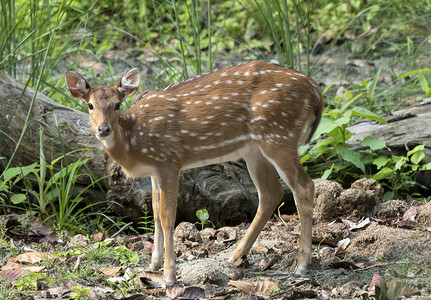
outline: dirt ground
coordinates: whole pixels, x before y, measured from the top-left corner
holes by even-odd
[[[177,255],[177,274],[178,284],[168,289],[161,288],[161,272],[146,272],[151,256],[152,239],[147,236],[120,235],[113,239],[113,245],[123,245],[139,254],[139,263],[119,263],[113,260],[95,262],[89,259],[88,253],[74,255],[70,250],[80,246],[90,250],[102,236],[93,236],[91,240],[81,235],[76,235],[67,242],[59,243],[59,237],[50,238],[48,233],[36,243],[14,240],[14,246],[22,252],[27,249],[44,250],[48,253],[69,253],[53,264],[39,264],[52,282],[39,285],[37,291],[22,291],[17,294],[18,299],[69,299],[77,286],[88,291],[85,297],[72,299],[201,299],[205,298],[218,299],[365,299],[374,295],[379,299],[431,299],[431,203],[395,200],[381,202],[382,189],[375,181],[363,179],[354,183],[350,189],[344,190],[338,184],[327,181],[316,181],[316,191],[313,233],[313,262],[307,277],[293,278],[292,273],[296,266],[298,242],[300,227],[297,216],[275,215],[267,224],[247,257],[233,264],[226,262],[249,224],[230,227],[197,229],[200,225],[180,223],[175,230],[175,251]],[[18,264],[18,256],[10,255],[9,259],[4,258],[0,275],[10,281],[16,280],[20,276],[13,277],[7,270],[12,260]],[[81,268],[91,270],[87,278],[61,279],[64,272],[71,274]],[[128,286],[127,292],[124,288],[121,293],[119,286]]]

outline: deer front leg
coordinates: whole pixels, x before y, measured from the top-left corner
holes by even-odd
[[[178,175],[178,171],[169,170],[157,179],[159,183],[160,190],[159,194],[160,198],[160,205],[159,210],[161,227],[163,231],[165,252],[164,267],[164,277],[166,286],[170,286],[174,283],[176,276],[175,261],[176,257],[174,251],[174,243],[173,238],[177,205],[178,189],[179,182]]]
[[[156,271],[161,268],[163,261],[163,252],[164,248],[163,243],[164,243],[163,232],[161,224],[160,215],[160,191],[159,184],[156,178],[152,177],[151,179],[152,183],[152,203],[154,222],[154,244],[153,248],[151,266],[151,270]]]

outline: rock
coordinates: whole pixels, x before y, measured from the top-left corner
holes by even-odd
[[[177,265],[180,274],[178,279],[183,282],[187,286],[199,285],[207,282],[221,286],[226,286],[228,281],[232,279],[228,275],[237,273],[233,265],[225,261],[210,259],[203,259],[201,260],[197,260],[186,263],[180,263]]]
[[[406,201],[402,200],[390,200],[379,204],[376,208],[376,216],[380,219],[384,220],[389,219],[393,219],[398,217],[402,217],[403,214],[408,208],[409,207]]]
[[[428,202],[418,207],[418,211],[419,211],[417,218],[416,217],[417,222],[426,227],[430,227],[431,229],[431,201],[428,201]]]
[[[191,223],[187,222],[181,222],[176,228],[174,232],[174,238],[183,242],[187,240],[188,241],[201,243],[202,241],[200,234],[196,227]]]
[[[356,181],[352,184],[350,189],[345,190],[337,183],[326,180],[315,180],[315,201],[314,218],[318,220],[324,220],[329,221],[339,217],[347,218],[353,220],[357,220],[373,213],[374,207],[382,201],[383,189],[375,180],[362,178]]]

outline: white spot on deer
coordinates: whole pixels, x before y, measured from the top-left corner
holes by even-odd
[[[141,130],[139,133],[140,136],[143,136],[144,134]]]
[[[260,116],[258,117],[257,117],[251,120],[251,124],[252,123],[259,121],[267,121],[267,118],[265,117]]]
[[[236,76],[240,75],[240,73],[241,72],[237,71],[232,74]]]
[[[233,103],[234,105],[238,105],[241,104],[237,101],[234,101]]]
[[[223,99],[228,100],[229,98],[230,97],[224,96]]]
[[[240,93],[234,92],[233,91],[232,96],[238,96],[239,94]]]
[[[244,83],[244,81],[238,80],[237,83],[239,85],[243,85]]]
[[[229,73],[225,72],[220,75],[222,76],[227,76],[228,74]]]
[[[214,100],[218,100],[219,98],[219,96],[213,96],[212,99]]]
[[[203,101],[198,100],[198,101],[193,102],[196,104],[199,104]]]
[[[250,72],[248,71],[244,73],[245,76],[249,76],[250,74]]]
[[[277,87],[281,87],[285,84],[281,83],[277,83],[276,85]]]
[[[220,125],[222,126],[226,126],[229,125],[225,122],[221,122]]]
[[[220,84],[220,82],[221,81],[217,80],[212,83],[215,85]]]
[[[261,74],[265,74],[265,70],[261,70],[260,73]]]
[[[215,106],[215,109],[221,109],[223,107],[219,106]]]
[[[271,88],[271,91],[277,91],[279,89],[277,88]]]
[[[195,95],[196,93],[196,91],[191,91],[190,93],[191,95]]]
[[[257,110],[257,106],[256,108],[255,106],[251,108],[252,111],[256,111]]]
[[[202,125],[206,125],[209,124],[209,121],[202,121],[201,123]]]
[[[180,112],[185,113],[188,111],[185,109],[181,109]]]
[[[154,147],[150,147],[150,151],[155,152],[155,148]]]
[[[216,117],[212,115],[210,116],[205,117],[208,119],[212,119]]]
[[[262,105],[262,107],[267,108],[269,105],[265,103],[265,104]]]
[[[204,140],[208,139],[208,136],[200,136],[199,138],[200,140]]]
[[[210,101],[208,101],[204,103],[207,105],[210,105],[214,103]]]
[[[190,132],[187,130],[182,129],[182,130],[179,131],[183,134],[186,134]]]
[[[146,148],[142,148],[141,151],[143,153],[147,153],[148,151],[148,149]]]
[[[176,116],[175,115],[174,113],[169,113],[168,116],[172,118]]]
[[[252,73],[254,76],[259,75],[259,72],[257,71]]]
[[[208,88],[212,86],[210,85],[205,85],[204,88]]]
[[[149,104],[145,104],[144,107],[149,107]]]
[[[266,94],[267,92],[268,91],[264,90],[259,93],[261,94]]]
[[[256,102],[257,107],[258,106],[261,106],[261,102]]]
[[[197,121],[199,119],[197,118],[192,118],[191,121]]]
[[[226,117],[231,117],[233,115],[229,114],[225,114]]]
[[[143,108],[143,105],[138,106],[141,108]]]
[[[228,84],[232,84],[232,80],[227,80],[226,83]]]
[[[189,135],[193,137],[197,137],[195,136],[199,135],[195,132],[191,132]]]
[[[186,97],[190,94],[187,93],[184,93],[183,96]]]
[[[289,132],[289,136],[293,138],[294,137],[294,133],[293,132]]]
[[[291,76],[291,79],[297,81],[295,80],[299,80],[295,77]]]
[[[250,136],[253,140],[262,141],[263,139],[262,135],[260,135],[250,134]]]
[[[132,137],[130,140],[130,144],[133,146],[136,146],[137,142],[136,141],[136,137]]]
[[[269,69],[265,71],[268,73],[271,73],[272,71],[273,70]]]

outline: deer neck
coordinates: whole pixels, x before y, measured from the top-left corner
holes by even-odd
[[[130,139],[125,128],[131,128],[130,120],[127,120],[121,115],[117,123],[112,124],[112,133],[108,136],[101,140],[102,145],[107,154],[118,163],[125,169],[130,169],[133,165],[133,154],[130,148]]]

